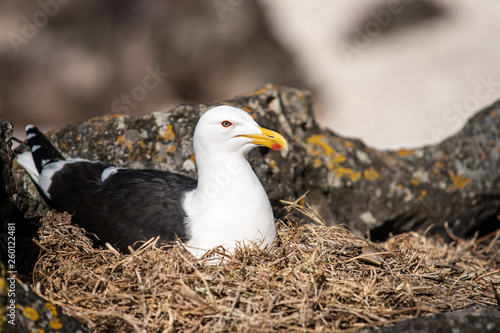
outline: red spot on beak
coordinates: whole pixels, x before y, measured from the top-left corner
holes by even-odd
[[[276,143],[273,143],[271,149],[277,151],[277,150],[281,150],[282,148],[282,146]]]

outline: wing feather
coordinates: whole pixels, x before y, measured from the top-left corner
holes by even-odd
[[[118,169],[102,181],[102,172],[111,166],[101,162],[87,161],[79,161],[66,164],[52,176],[50,186],[48,190],[52,203],[57,210],[74,213],[73,221],[98,237],[102,243],[108,242],[125,251],[128,246],[140,241],[145,241],[158,235],[162,241],[174,241],[176,236],[182,239],[188,239],[185,223],[186,215],[182,206],[182,201],[185,193],[195,189],[197,184],[196,179],[173,173],[155,170]]]

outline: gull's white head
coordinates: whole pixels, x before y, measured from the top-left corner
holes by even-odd
[[[199,120],[193,137],[195,153],[199,154],[203,152],[212,156],[219,155],[221,152],[225,154],[237,154],[244,155],[258,145],[265,146],[275,150],[287,149],[287,142],[281,134],[261,127],[256,123],[250,114],[238,108],[223,105],[215,107],[206,112]]]

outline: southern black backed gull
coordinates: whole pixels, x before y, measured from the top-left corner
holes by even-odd
[[[178,236],[194,254],[200,254],[219,245],[231,250],[240,242],[256,242],[263,247],[272,243],[277,232],[271,206],[265,190],[246,159],[246,154],[259,144],[275,150],[287,149],[286,140],[279,133],[260,127],[246,111],[228,106],[217,106],[208,111],[198,120],[193,139],[195,156],[198,173],[198,180],[183,175],[157,170],[139,170],[115,167],[99,161],[92,161],[79,158],[65,159],[35,126],[26,126],[27,140],[30,150],[18,156],[18,161],[41,191],[50,205],[59,211],[74,213],[73,221],[98,237],[101,242],[109,242],[125,252],[131,244],[159,236],[161,241],[174,241]]]

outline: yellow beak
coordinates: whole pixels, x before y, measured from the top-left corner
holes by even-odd
[[[288,150],[288,146],[286,141],[284,137],[280,134],[274,131],[260,127],[262,134],[258,134],[240,135],[239,136],[248,138],[252,140],[252,143],[268,147],[274,150]]]

